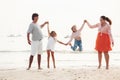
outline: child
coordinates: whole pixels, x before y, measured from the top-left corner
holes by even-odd
[[[57,35],[55,31],[51,31],[50,33],[49,27],[49,23],[47,27],[48,29],[48,35],[49,35],[47,47],[47,68],[50,68],[49,61],[50,63],[50,53],[52,55],[52,59],[54,68],[56,68],[55,64],[54,51],[55,46],[56,42],[61,43],[59,44],[64,44],[65,46],[65,44],[57,40],[56,37]]]
[[[79,51],[82,51],[82,45],[81,32],[84,26],[85,22],[84,20],[84,22],[81,27],[81,28],[77,30],[76,27],[76,25],[73,25],[71,29],[73,33],[72,32],[71,39],[65,44],[68,45],[69,44],[70,45],[72,50],[75,51],[78,45],[79,49]],[[74,44],[74,46],[71,45],[71,43],[73,39],[75,39]]]

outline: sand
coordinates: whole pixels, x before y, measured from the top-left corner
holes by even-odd
[[[105,68],[99,69],[95,69],[95,67],[85,67],[81,68],[63,68],[51,69],[47,69],[39,70],[35,69],[35,68],[31,70],[19,69],[4,69],[0,70],[0,80],[120,80],[120,68],[116,67],[112,67],[108,70],[104,69]]]
[[[119,53],[115,53],[111,52],[110,55],[110,69],[108,70],[105,69],[105,61],[103,56],[102,66],[101,69],[97,69],[98,62],[97,61],[97,54],[95,53],[83,53],[85,52],[79,53],[73,53],[61,52],[57,52],[55,53],[56,63],[57,68],[55,69],[52,68],[52,62],[51,63],[51,68],[49,69],[46,68],[46,62],[47,64],[46,57],[47,55],[44,53],[42,56],[42,60],[41,67],[44,69],[40,70],[37,70],[37,62],[36,55],[34,61],[32,65],[31,70],[26,70],[27,66],[28,66],[29,52],[25,53],[27,52],[4,52],[6,53],[1,52],[0,55],[0,80],[120,80],[120,55]]]

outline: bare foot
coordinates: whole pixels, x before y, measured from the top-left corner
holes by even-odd
[[[29,67],[25,70],[30,70],[30,67]]]
[[[38,68],[38,70],[42,70],[42,68]]]
[[[54,70],[56,67],[57,66],[54,66]]]
[[[99,65],[98,68],[99,70],[101,67],[101,65]]]
[[[110,69],[109,68],[109,66],[106,66],[106,70]]]
[[[50,68],[48,65],[47,68]]]

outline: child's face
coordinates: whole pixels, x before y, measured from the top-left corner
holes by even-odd
[[[53,36],[54,37],[58,36],[57,35],[54,31]]]
[[[76,32],[77,31],[76,26],[73,26],[72,29],[73,32]]]

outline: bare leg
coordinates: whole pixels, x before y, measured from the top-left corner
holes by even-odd
[[[107,50],[106,52],[104,52],[105,59],[106,63],[106,69],[109,69],[109,55]]]
[[[50,60],[50,50],[47,50],[47,68],[50,68],[49,64]]]
[[[31,55],[29,59],[29,65],[27,69],[28,71],[31,67],[31,65],[33,61],[34,56]]]
[[[55,63],[54,52],[51,52],[53,63],[54,68],[56,68]]]
[[[102,52],[100,51],[98,51],[98,60],[99,64],[98,69],[102,68],[101,67],[102,57]]]
[[[38,63],[38,69],[41,69],[40,65],[41,63],[41,55],[39,53],[37,57]]]

